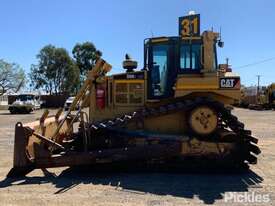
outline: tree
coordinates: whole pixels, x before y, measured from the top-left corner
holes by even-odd
[[[24,70],[17,64],[13,63],[9,63],[1,59],[0,60],[0,96],[7,92],[8,91],[18,92],[25,84],[26,79],[25,76]]]
[[[80,74],[82,75],[82,79],[85,75],[86,77],[87,72],[94,66],[97,59],[102,56],[102,52],[96,49],[95,45],[93,43],[89,42],[85,42],[81,44],[79,43],[78,43],[75,45],[72,51],[74,59],[75,59],[76,63],[80,70]]]
[[[69,93],[75,92],[75,90],[78,86],[79,82],[79,69],[68,53],[64,48],[57,48],[52,45],[48,45],[42,48],[37,56],[38,61],[38,65],[32,65],[31,68],[30,78],[33,85],[35,89],[44,88],[48,93],[52,94]]]

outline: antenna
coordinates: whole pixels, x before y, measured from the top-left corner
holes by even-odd
[[[220,33],[218,42],[218,46],[221,48],[225,47],[224,46],[224,42],[222,40],[222,29],[220,26],[220,32],[218,33]]]
[[[229,65],[229,58],[227,56],[226,60],[227,68]]]

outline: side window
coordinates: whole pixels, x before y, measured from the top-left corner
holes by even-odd
[[[167,89],[168,71],[168,52],[169,46],[167,45],[156,45],[154,46],[153,47],[153,64],[151,70],[151,87],[153,96],[160,96],[165,95]]]
[[[201,59],[200,61],[201,53],[201,45],[199,44],[191,44],[193,45],[186,44],[182,44],[180,48],[180,66],[182,71],[199,71],[201,68]]]
[[[190,52],[190,46],[188,45],[182,45],[180,49],[180,63],[181,69],[189,69],[191,68],[190,63],[191,63]]]
[[[200,67],[200,58],[201,54],[200,56],[201,51],[199,50],[201,50],[201,46],[197,44],[196,45],[192,45],[192,51],[191,49],[192,54],[191,52],[192,56],[192,70],[196,70],[200,69],[201,65]]]

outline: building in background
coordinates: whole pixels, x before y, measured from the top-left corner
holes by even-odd
[[[9,105],[8,104],[8,94],[3,94],[5,95],[0,96],[0,108],[3,107],[7,106],[6,107]]]

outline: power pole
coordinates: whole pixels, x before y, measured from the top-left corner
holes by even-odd
[[[256,75],[258,80],[257,91],[257,97],[259,97],[260,85],[260,79],[261,75]]]

